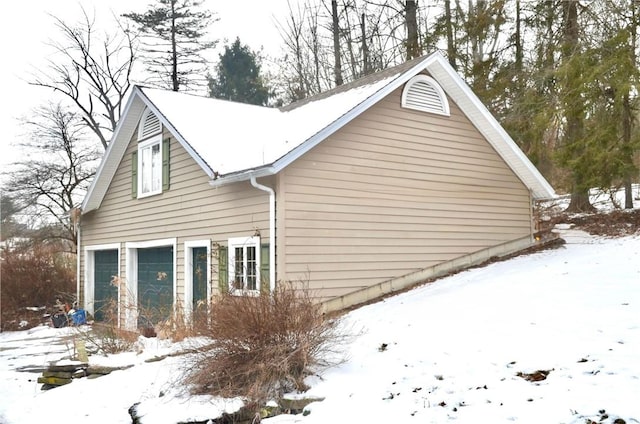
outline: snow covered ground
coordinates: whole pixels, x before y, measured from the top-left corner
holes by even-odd
[[[271,417],[265,423],[447,423],[581,423],[598,422],[611,423],[620,418],[627,423],[640,423],[640,236],[613,239],[597,238],[572,231],[568,245],[467,271],[348,313],[345,323],[359,333],[346,348],[347,361],[311,381],[310,394],[327,398],[308,406],[309,415]],[[146,359],[187,348],[189,342],[174,344],[150,338],[135,352],[106,357],[93,355],[90,362],[112,365],[135,364],[132,368],[95,379],[78,379],[68,385],[42,392],[35,372],[19,371],[23,367],[42,367],[51,361],[70,355],[74,330],[39,327],[25,332],[0,333],[0,423],[36,423],[60,420],[66,422],[131,423],[127,408],[140,401],[145,423],[175,423],[181,420],[213,418],[218,411],[237,409],[238,400],[216,400],[205,397],[189,398],[176,383],[187,358],[183,355],[147,363]],[[521,376],[539,371],[549,372],[544,380],[528,381]]]

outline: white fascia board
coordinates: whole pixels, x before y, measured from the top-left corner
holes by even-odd
[[[445,91],[454,100],[476,127],[485,137],[512,170],[529,189],[536,200],[548,199],[556,197],[555,191],[538,170],[531,162],[471,89],[453,69],[447,63],[443,63],[444,58],[439,55],[440,60],[436,60],[430,63],[426,68],[443,87]]]
[[[134,86],[121,116],[125,118],[119,121],[108,145],[106,151],[84,199],[81,208],[83,214],[99,207],[103,199],[107,189],[125,152],[133,132],[129,123],[132,119],[138,121],[144,108],[140,108],[138,96],[139,91],[138,87]],[[127,141],[121,142],[123,138]]]

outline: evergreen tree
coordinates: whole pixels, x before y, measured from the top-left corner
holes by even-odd
[[[224,53],[220,54],[218,64],[216,68],[217,77],[209,77],[209,93],[211,97],[225,99],[245,103],[266,106],[269,99],[270,91],[260,73],[261,67],[261,58],[246,45],[242,45],[238,37],[230,46],[225,46]]]
[[[156,0],[156,4],[144,13],[129,13],[122,15],[132,20],[138,27],[142,35],[143,54],[142,58],[152,76],[146,81],[152,85],[168,88],[177,91],[181,88],[197,88],[206,84],[205,76],[208,62],[203,55],[205,51],[215,47],[217,41],[205,41],[208,26],[216,20],[209,11],[198,10],[201,5],[201,1],[193,0]]]

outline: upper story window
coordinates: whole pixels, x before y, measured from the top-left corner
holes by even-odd
[[[229,274],[230,289],[236,293],[240,293],[256,291],[260,291],[260,237],[255,236],[253,237],[246,237],[232,238],[228,240],[229,262],[228,270]]]
[[[143,113],[138,126],[138,141],[137,148],[132,154],[132,198],[141,198],[161,193],[169,188],[169,148],[170,142],[169,138],[162,140],[162,124],[156,115],[147,107]]]
[[[450,115],[449,104],[446,95],[438,83],[432,78],[426,75],[421,74],[414,77],[407,82],[402,93],[401,106],[407,108],[427,112],[448,116]]]
[[[162,189],[162,160],[163,156],[162,147],[162,135],[158,135],[138,144],[138,186],[139,188],[138,197],[143,197],[156,194],[161,193]]]

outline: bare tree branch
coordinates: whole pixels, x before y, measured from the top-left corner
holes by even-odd
[[[61,35],[61,40],[50,40],[49,45],[55,50],[55,56],[49,60],[46,70],[36,71],[29,83],[32,85],[50,89],[68,99],[81,114],[83,122],[95,135],[105,150],[121,115],[124,98],[131,85],[130,79],[135,60],[136,39],[132,32],[118,22],[118,30],[113,34],[96,35],[94,18],[89,16],[83,8],[83,21],[72,25],[57,17],[52,16]]]

